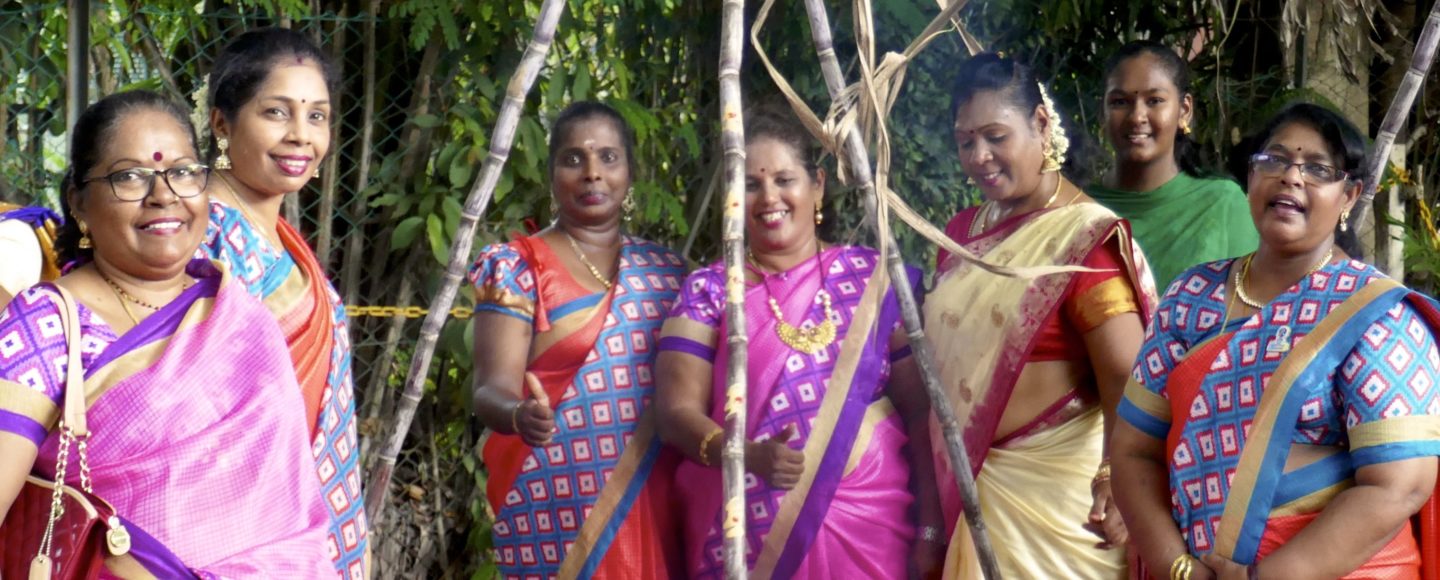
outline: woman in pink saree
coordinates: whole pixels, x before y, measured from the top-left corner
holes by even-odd
[[[900,324],[898,303],[888,287],[879,253],[867,248],[824,244],[816,234],[825,177],[809,156],[809,136],[792,121],[764,113],[747,115],[746,213],[750,255],[745,298],[749,337],[746,529],[750,573],[761,578],[904,578],[914,560],[923,574],[939,561],[941,521],[929,462],[929,440],[924,419],[930,409]],[[692,577],[713,578],[723,576],[720,455],[727,351],[723,344],[724,272],[718,263],[690,275],[662,332],[657,363],[661,437],[688,457],[677,470],[675,491],[681,501],[687,570]]]
[[[91,433],[87,446],[94,494],[113,505],[134,543],[128,554],[106,560],[111,574],[123,577],[334,577],[324,541],[327,514],[309,453],[299,391],[281,331],[268,312],[220,267],[208,261],[191,259],[207,228],[206,167],[199,163],[186,113],[157,94],[139,91],[114,95],[92,105],[74,127],[72,168],[66,181],[67,226],[58,244],[63,257],[78,264],[53,284],[43,283],[20,293],[0,315],[0,518],[8,512],[28,472],[53,478],[59,437],[57,429],[67,369],[61,364],[70,348],[80,349]],[[62,312],[59,287],[76,297],[80,332],[69,339],[57,324]],[[79,487],[80,470],[69,469],[66,482]]]

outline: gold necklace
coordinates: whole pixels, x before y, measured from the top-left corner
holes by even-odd
[[[96,273],[105,281],[120,300],[120,303],[124,311],[134,324],[139,324],[138,318],[128,305],[132,303],[155,312],[159,311],[161,307],[139,299],[132,295],[107,275],[97,266],[95,269]],[[189,288],[189,284],[182,283],[181,293]]]
[[[603,276],[598,269],[590,262],[573,237],[566,231],[562,228],[558,228],[566,238],[570,246],[582,263],[593,277],[602,284],[607,291],[611,290],[613,286],[612,281]]]
[[[987,230],[1006,217],[1009,213],[1002,215],[998,202],[988,201],[982,205],[982,210],[977,213],[976,220],[972,221],[970,236],[974,237]],[[1063,177],[1057,176],[1057,186],[1040,210],[1047,209],[1055,202],[1062,188],[1064,181]],[[1079,195],[1078,194],[1069,200],[1066,205],[1073,201]]]
[[[780,307],[768,285],[768,277],[751,250],[747,249],[747,255],[752,264],[760,273],[762,282],[766,287],[768,298],[768,304],[777,322],[776,332],[781,341],[795,351],[813,355],[829,347],[836,340],[837,330],[834,320],[836,316],[832,307],[832,297],[823,287],[824,279],[823,265],[820,273],[822,286],[815,295],[823,302],[824,320],[819,324],[807,329],[794,326],[785,321]],[[817,238],[815,259],[819,264],[821,249]]]
[[[220,176],[222,181],[233,199],[237,202],[237,206],[245,217],[260,233],[274,249],[279,249],[283,248],[282,243],[275,236],[275,231],[265,231],[262,226],[262,222],[257,219],[253,211],[230,182],[226,174],[217,171],[216,175]]]
[[[1252,261],[1255,253],[1251,253],[1246,259],[1244,264],[1241,270],[1236,272],[1234,284],[1236,296],[1245,304],[1257,310],[1262,310],[1265,305],[1251,298],[1244,289],[1244,282],[1248,279],[1248,275]],[[1309,270],[1305,276],[1307,277],[1313,274],[1330,262],[1334,254],[1333,245],[1325,256],[1314,266]]]

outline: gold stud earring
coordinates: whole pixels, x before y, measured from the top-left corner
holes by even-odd
[[[77,220],[78,227],[81,233],[81,237],[77,245],[79,249],[86,250],[93,249],[93,243],[88,234],[88,226],[85,221]]]
[[[221,170],[228,170],[232,169],[232,162],[228,155],[227,151],[230,145],[227,137],[218,137],[216,144],[219,153],[214,162],[214,168]]]

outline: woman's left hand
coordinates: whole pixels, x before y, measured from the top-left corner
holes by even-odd
[[[1111,483],[1107,480],[1092,486],[1093,503],[1090,511],[1086,528],[1103,540],[1099,547],[1106,549],[1122,546],[1128,541],[1128,531],[1116,504],[1113,500]]]
[[[1236,562],[1213,553],[1202,556],[1201,560],[1204,565],[1214,571],[1214,577],[1220,580],[1247,580],[1249,577],[1249,571],[1247,567]]]

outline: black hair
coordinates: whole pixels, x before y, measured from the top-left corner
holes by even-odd
[[[211,109],[220,111],[226,119],[234,119],[240,109],[254,97],[277,63],[289,60],[299,61],[312,60],[318,65],[327,88],[331,93],[335,93],[335,71],[332,61],[305,34],[289,29],[272,27],[250,30],[236,37],[221,50],[212,67],[209,77],[208,105]]]
[[[632,181],[636,178],[636,159],[634,153],[635,135],[632,127],[616,109],[604,103],[596,101],[578,101],[572,103],[563,109],[553,124],[548,145],[547,169],[552,177],[556,159],[560,148],[576,125],[583,121],[595,118],[603,118],[612,122],[620,135],[626,158],[629,176]]]
[[[962,64],[952,84],[950,110],[952,128],[957,120],[960,108],[978,93],[992,91],[1000,93],[1004,98],[1027,116],[1043,103],[1038,80],[1030,67],[1011,58],[990,52],[974,55]],[[1088,134],[1067,117],[1055,111],[1051,122],[1059,122],[1070,143],[1061,171],[1066,178],[1082,188],[1089,183],[1093,175],[1095,147]]]
[[[1120,65],[1131,59],[1144,55],[1152,55],[1167,72],[1181,99],[1190,94],[1191,74],[1187,63],[1171,48],[1157,41],[1151,40],[1139,40],[1127,43],[1109,57],[1105,64],[1104,78],[1108,81]],[[1193,177],[1200,178],[1207,177],[1213,174],[1206,166],[1201,154],[1201,147],[1188,135],[1181,131],[1176,131],[1172,151],[1176,162],[1180,169]]]
[[[746,146],[762,138],[772,139],[789,147],[812,180],[818,179],[820,152],[820,145],[809,132],[788,109],[781,110],[777,105],[759,105],[744,113],[744,131]]]
[[[82,235],[69,200],[69,191],[81,189],[79,181],[97,176],[90,175],[111,140],[114,130],[122,120],[132,114],[145,111],[163,112],[173,118],[185,132],[193,150],[195,146],[195,134],[188,111],[168,98],[147,90],[133,90],[113,94],[93,103],[80,115],[71,131],[70,165],[63,178],[60,198],[64,222],[57,236],[56,251],[61,264],[77,261],[85,262],[93,258],[93,250],[78,248]]]
[[[1372,178],[1366,174],[1365,161],[1368,149],[1366,138],[1353,123],[1340,114],[1320,105],[1306,102],[1299,102],[1287,106],[1270,119],[1259,131],[1243,140],[1233,150],[1229,166],[1238,181],[1248,189],[1249,160],[1250,156],[1261,151],[1269,140],[1283,127],[1297,123],[1307,126],[1319,133],[1326,142],[1339,168],[1349,174],[1348,180],[1362,185]],[[1351,256],[1363,260],[1364,252],[1354,227],[1340,232],[1337,223],[1336,243]]]

